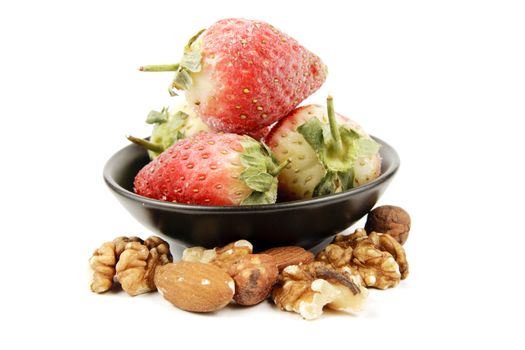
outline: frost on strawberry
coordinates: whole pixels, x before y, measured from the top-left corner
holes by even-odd
[[[135,192],[140,195],[155,199],[180,203],[207,205],[244,205],[267,204],[275,203],[277,196],[277,175],[288,162],[278,165],[270,150],[263,145],[250,137],[233,134],[215,134],[202,132],[195,136],[177,142],[140,170],[135,178],[134,185]]]
[[[265,140],[274,152],[277,160],[290,158],[291,162],[281,173],[279,177],[279,192],[282,198],[286,200],[308,198],[339,192],[367,183],[378,177],[381,169],[381,159],[379,153],[379,144],[372,139],[359,125],[349,119],[334,113],[332,100],[329,96],[327,109],[317,105],[311,105],[298,108],[283,119],[274,127]]]
[[[191,38],[185,48],[181,61],[177,64],[146,66],[140,68],[144,71],[176,71],[170,92],[175,95],[174,89],[185,90],[187,100],[210,127],[216,131],[246,133],[270,125],[289,113],[302,101],[318,89],[326,79],[327,69],[320,58],[299,44],[296,40],[265,22],[242,19],[225,19],[217,22],[205,30],[201,31]]]

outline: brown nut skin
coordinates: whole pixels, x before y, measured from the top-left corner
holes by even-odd
[[[186,311],[197,312],[212,312],[220,309],[226,306],[232,299],[235,292],[235,284],[231,277],[224,271],[218,267],[208,263],[178,261],[177,263],[171,263],[158,267],[156,271],[154,280],[158,290],[163,297],[175,306]]]
[[[228,272],[235,282],[235,291],[234,300],[240,305],[248,306],[257,304],[266,299],[269,295],[273,286],[276,282],[279,273],[275,259],[271,256],[266,254],[247,254],[238,260],[230,267]]]
[[[277,247],[266,250],[259,254],[267,254],[273,256],[276,261],[279,272],[288,266],[293,265],[306,264],[311,262],[314,260],[314,256],[312,252],[308,251],[301,247],[295,246],[285,246],[281,247]]]
[[[385,205],[376,208],[369,213],[367,219],[365,226],[365,230],[368,232],[378,232],[388,234],[394,238],[398,242],[402,245],[407,241],[411,225],[411,220],[409,214],[403,209],[399,207],[390,205]]]

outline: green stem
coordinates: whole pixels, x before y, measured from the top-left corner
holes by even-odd
[[[179,68],[179,63],[175,63],[177,64],[171,64],[151,65],[142,66],[138,69],[141,71],[148,72],[160,72],[173,71],[177,71]]]
[[[144,139],[135,137],[127,134],[126,138],[133,143],[145,148],[145,149],[158,153],[162,153],[165,149],[161,146]]]
[[[273,176],[277,176],[291,161],[290,157],[283,162],[276,168],[272,171],[269,171],[269,174]]]
[[[340,134],[336,119],[335,114],[333,103],[333,98],[329,95],[327,98],[327,110],[330,127],[331,133],[335,143],[335,147],[338,152],[342,149],[342,143]]]

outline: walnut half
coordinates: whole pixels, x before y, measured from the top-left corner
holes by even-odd
[[[123,289],[131,295],[135,295],[150,291],[156,290],[153,279],[156,266],[165,264],[172,261],[172,257],[169,248],[169,244],[157,236],[152,236],[144,241],[137,237],[128,237],[122,236],[114,239],[113,241],[105,243],[94,252],[90,262],[90,266],[93,272],[93,279],[91,285],[91,290],[96,293],[102,293],[107,291],[112,287],[113,283],[114,277],[119,281]]]
[[[325,306],[331,309],[348,312],[356,312],[361,310],[369,292],[356,280],[354,275],[344,270],[336,270],[331,265],[320,262],[312,262],[312,263],[301,265],[291,265],[285,268],[279,277],[279,283],[272,293],[272,297],[276,305],[282,310],[291,311],[298,313],[305,319],[315,319],[322,315]]]
[[[94,252],[89,262],[93,275],[92,282],[90,287],[93,292],[98,293],[102,293],[107,291],[113,286],[113,278],[115,274],[115,266],[116,262],[115,251],[115,246],[113,242],[106,242]]]
[[[409,270],[404,249],[394,238],[389,235],[373,232],[368,235],[364,229],[357,229],[353,234],[346,236],[340,235],[336,236],[333,243],[329,245],[317,255],[316,260],[330,264],[336,268],[340,268],[344,267],[349,268],[352,272],[360,275],[365,286],[381,289],[385,289],[393,287],[399,283],[401,279],[405,279],[408,275]]]
[[[169,248],[169,244],[157,236],[151,236],[142,243],[138,242],[128,242],[125,246],[124,250],[121,254],[116,267],[116,276],[122,287],[129,295],[134,296],[156,290],[154,280],[155,268],[173,261]]]
[[[91,287],[91,290],[96,293],[102,293],[108,291],[113,285],[113,281],[115,274],[115,266],[125,246],[129,242],[143,242],[139,237],[128,237],[122,236],[114,239],[113,241],[104,243],[94,252],[92,257],[89,262],[93,275]]]

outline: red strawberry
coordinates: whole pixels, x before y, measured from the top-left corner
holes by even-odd
[[[268,134],[270,131],[272,127],[273,126],[266,126],[260,129],[248,132],[245,134],[259,141],[263,140]]]
[[[302,101],[318,89],[326,80],[327,70],[321,59],[303,47],[294,39],[265,22],[242,19],[225,19],[217,22],[207,29],[190,39],[180,64],[173,65],[140,67],[145,71],[177,70],[172,86],[180,90],[186,90],[186,97],[190,105],[194,105],[201,117],[216,131],[244,133],[272,124],[290,112]]]
[[[156,199],[181,203],[208,205],[230,205],[267,204],[276,202],[277,188],[277,174],[287,163],[280,166],[274,162],[273,156],[264,145],[247,136],[232,134],[216,134],[203,132],[195,136],[179,141],[165,151],[139,171],[135,178],[134,185],[135,192],[140,195]]]
[[[379,176],[381,168],[381,159],[379,153],[379,145],[358,125],[352,120],[334,112],[330,97],[328,101],[329,109],[316,105],[303,106],[296,109],[276,124],[265,139],[277,159],[290,159],[291,163],[279,174],[279,194],[281,199],[290,200],[308,198],[337,192],[361,185],[371,181]]]

